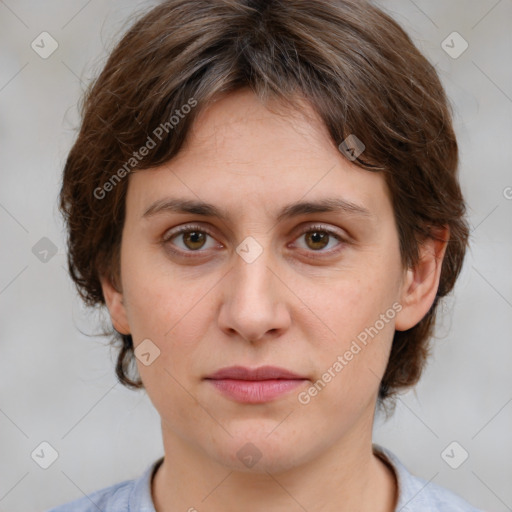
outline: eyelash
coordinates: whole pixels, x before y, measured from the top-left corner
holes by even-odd
[[[194,231],[204,233],[215,239],[215,236],[202,226],[196,225],[185,225],[179,227],[171,233],[163,237],[162,242],[165,245],[169,245],[170,241],[181,234]],[[299,233],[298,238],[308,233],[317,231],[328,234],[331,237],[335,238],[341,245],[349,243],[347,239],[346,239],[336,232],[321,225],[310,225]],[[193,254],[196,253],[206,252],[206,250],[201,250],[199,249],[195,251],[187,250],[189,251],[178,250],[171,248],[170,251],[179,256],[187,258],[191,258],[198,257]],[[312,258],[321,258],[325,255],[331,255],[338,252],[341,248],[325,251],[321,250],[317,251],[310,250],[307,252],[320,253],[322,256],[309,256]]]

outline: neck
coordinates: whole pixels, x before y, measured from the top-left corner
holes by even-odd
[[[396,482],[393,470],[372,452],[372,422],[362,430],[354,429],[355,435],[350,436],[329,447],[317,457],[286,471],[276,472],[243,472],[231,469],[214,460],[170,431],[162,423],[165,457],[154,478],[152,486],[153,498],[157,512],[188,511],[234,512],[242,509],[247,512],[288,512],[292,510],[352,512],[356,510],[363,512],[394,512],[397,500]]]

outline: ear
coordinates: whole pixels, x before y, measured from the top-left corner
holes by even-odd
[[[396,317],[395,330],[404,331],[413,327],[426,315],[433,303],[438,289],[442,265],[449,237],[449,227],[439,227],[432,231],[433,238],[427,237],[421,244],[419,248],[419,260],[415,266],[406,270],[404,279],[401,289],[401,301],[402,308]]]
[[[130,334],[130,330],[125,305],[123,299],[123,295],[122,291],[118,291],[116,287],[112,283],[111,279],[101,275],[100,280],[105,301],[110,314],[112,323],[115,330],[122,334]]]

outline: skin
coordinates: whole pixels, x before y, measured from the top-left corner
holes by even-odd
[[[121,273],[119,291],[104,277],[101,282],[114,327],[121,333],[131,333],[135,347],[149,337],[161,353],[148,367],[136,360],[148,396],[160,414],[165,457],[151,485],[157,512],[197,511],[352,511],[393,512],[397,497],[395,475],[372,451],[372,426],[380,381],[386,368],[394,331],[412,328],[430,309],[438,286],[445,243],[428,240],[421,246],[421,259],[415,268],[403,268],[390,196],[382,174],[362,170],[342,156],[311,107],[304,105],[307,116],[295,111],[281,116],[265,107],[250,91],[242,90],[225,96],[202,111],[178,157],[157,168],[133,173],[129,178],[121,251]],[[256,367],[269,364],[286,368],[308,378],[298,389],[265,404],[240,404],[220,394],[204,377],[225,366],[238,365]],[[365,329],[373,324],[396,303],[402,310],[306,405],[299,403],[298,394],[310,388]],[[277,222],[276,212],[293,201],[316,200],[334,196],[367,208],[367,215],[344,212],[309,213]],[[143,214],[152,203],[168,196],[210,202],[227,211],[228,219],[167,211],[143,218]],[[259,243],[263,252],[250,264],[237,254],[236,248],[249,235]],[[248,441],[257,447],[262,458],[250,469],[236,455]],[[207,230],[199,241],[182,234],[162,242],[163,237],[184,224]],[[324,237],[320,243],[306,229],[319,224]],[[325,229],[333,231],[346,241],[325,234]],[[171,247],[190,257],[172,254]]]

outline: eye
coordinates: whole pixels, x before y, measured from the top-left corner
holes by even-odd
[[[201,226],[197,225],[185,225],[167,233],[163,237],[162,242],[170,251],[178,255],[194,257],[192,253],[201,253],[219,246],[212,235]],[[296,240],[300,240],[303,236],[306,244],[299,248],[311,252],[332,253],[337,252],[336,248],[332,249],[333,245],[342,246],[346,240],[339,233],[320,225],[316,225],[305,228]],[[208,238],[212,239],[208,247]],[[176,246],[177,250],[171,247]],[[337,241],[337,244],[331,243]]]
[[[208,238],[214,238],[205,229],[199,226],[189,225],[182,226],[171,232],[165,235],[162,241],[167,245],[167,244],[172,242],[172,245],[177,245],[182,252],[204,252],[200,249],[209,249],[215,247],[215,242],[208,247],[206,243]],[[182,242],[182,246],[171,241],[175,239]]]
[[[346,240],[339,234],[330,229],[328,229],[322,226],[308,226],[300,235],[297,240],[298,240],[304,237],[306,247],[300,247],[307,250],[311,250],[315,252],[323,252],[325,253],[336,252],[332,250],[323,250],[330,245],[330,249],[334,246],[330,242],[336,241],[339,243],[334,245],[341,245]]]

